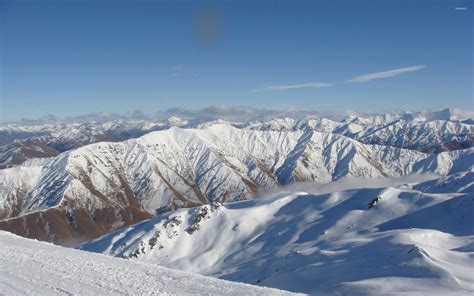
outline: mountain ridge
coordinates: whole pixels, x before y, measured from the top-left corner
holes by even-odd
[[[195,129],[172,127],[122,142],[103,142],[87,145],[61,154],[53,158],[27,161],[26,165],[0,170],[0,191],[2,195],[0,228],[11,230],[22,235],[60,242],[60,237],[83,237],[87,239],[173,209],[200,205],[215,201],[224,202],[251,198],[259,189],[303,181],[329,182],[345,176],[366,177],[381,177],[406,175],[414,173],[433,173],[445,175],[469,169],[473,153],[473,148],[435,154],[429,154],[389,146],[367,145],[343,135],[319,132],[311,129],[290,131],[265,131],[237,128],[228,123],[219,122]],[[87,233],[88,228],[96,230]],[[51,227],[56,229],[51,233]]]
[[[0,167],[7,167],[21,163],[33,157],[48,157],[89,144],[104,141],[116,142],[139,137],[153,131],[168,129],[174,126],[186,128],[201,128],[223,120],[228,122],[238,128],[287,131],[311,128],[320,132],[342,134],[367,144],[379,144],[421,151],[426,153],[456,150],[473,147],[474,129],[468,118],[453,115],[451,110],[442,110],[433,112],[397,113],[389,113],[367,116],[324,117],[319,113],[311,112],[304,116],[296,112],[282,113],[268,111],[274,117],[269,117],[254,110],[249,113],[256,112],[260,116],[235,117],[233,112],[225,112],[218,108],[207,116],[202,114],[175,110],[180,117],[168,112],[167,117],[154,119],[117,116],[100,116],[98,121],[85,121],[80,117],[73,121],[46,123],[34,125],[17,123],[0,125]],[[467,110],[463,116],[470,116]],[[458,110],[455,114],[464,114]],[[245,119],[240,121],[235,119]]]
[[[468,189],[474,185],[472,173],[465,172],[431,180],[411,183],[395,182],[385,187],[380,187],[338,190],[322,194],[312,194],[299,191],[285,191],[262,198],[225,204],[215,203],[190,209],[180,209],[105,235],[98,239],[81,245],[78,249],[96,252],[140,262],[150,262],[183,270],[226,279],[311,294],[340,293],[381,295],[400,292],[402,286],[404,293],[467,293],[474,291],[474,278],[471,272],[473,261],[471,254],[474,223],[471,216],[474,206],[473,191]],[[446,184],[450,184],[449,189],[433,184]]]

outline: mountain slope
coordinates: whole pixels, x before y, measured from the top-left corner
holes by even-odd
[[[340,191],[319,195],[283,192],[270,197],[226,204],[215,203],[195,208],[178,210],[104,236],[98,240],[82,245],[81,249],[127,258],[132,261],[151,262],[170,267],[236,281],[240,281],[294,291],[316,294],[381,294],[400,293],[441,294],[466,294],[474,292],[473,254],[474,228],[473,212],[474,198],[472,173],[461,173],[439,179],[411,184],[404,184],[382,188],[370,188]],[[439,184],[450,184],[449,189]]]
[[[321,133],[313,130],[298,130],[289,132],[261,131],[235,128],[226,123],[216,123],[200,129],[183,129],[175,127],[166,130],[150,133],[139,138],[117,143],[105,142],[85,146],[49,159],[29,161],[22,166],[0,170],[0,228],[12,231],[21,235],[70,245],[75,241],[91,239],[109,231],[149,218],[155,214],[182,207],[189,207],[217,201],[222,202],[250,199],[258,189],[302,181],[328,182],[346,176],[377,178],[422,173],[448,174],[472,169],[473,148],[437,154],[427,154],[411,150],[377,145],[367,145],[342,135]]]
[[[340,134],[366,144],[372,144],[385,145],[414,150],[426,153],[439,153],[445,151],[453,151],[472,147],[474,143],[474,127],[469,124],[442,120],[424,121],[414,120],[410,118],[405,119],[401,118],[387,116],[382,118],[378,117],[370,118],[363,118],[357,117],[338,122],[323,118],[314,119],[298,120],[290,118],[278,119],[274,119],[267,122],[260,122],[246,125],[245,128],[257,130],[289,131],[313,129],[313,130],[326,133]]]
[[[97,254],[59,247],[51,244],[21,238],[6,232],[0,232],[0,295],[23,295],[27,294],[38,295],[123,295],[142,294],[165,295],[289,295],[292,293],[278,290],[225,281],[169,269],[156,265],[122,260]]]

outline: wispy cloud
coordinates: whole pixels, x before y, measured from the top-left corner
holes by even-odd
[[[349,79],[348,82],[365,82],[377,79],[387,78],[397,76],[406,73],[413,72],[417,71],[426,67],[426,65],[417,65],[415,66],[407,67],[378,72],[367,74],[357,76],[353,77],[350,81]]]
[[[184,66],[182,65],[175,65],[170,68],[170,77],[175,78],[182,77],[184,74]]]
[[[314,82],[312,83],[307,83],[284,85],[270,85],[263,88],[251,90],[254,92],[263,91],[275,91],[292,89],[307,88],[318,88],[329,87],[333,85],[334,84],[323,82]]]

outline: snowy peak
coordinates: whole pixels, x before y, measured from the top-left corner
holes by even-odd
[[[189,123],[187,120],[174,116],[171,117],[167,119],[167,120],[171,127],[172,126],[183,126]]]

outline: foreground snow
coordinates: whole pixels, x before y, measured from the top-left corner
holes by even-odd
[[[0,231],[0,295],[28,294],[33,295],[118,295],[122,294],[131,295],[143,294],[164,295],[286,295],[291,293],[282,291],[226,281],[168,269],[156,265],[119,259],[97,254],[59,247],[51,244],[22,238],[9,233]]]
[[[314,294],[371,294],[378,295],[390,293],[431,294],[462,294],[474,291],[474,191],[474,173],[467,172],[427,181],[409,184],[394,184],[388,187],[339,190],[317,195],[300,192],[282,192],[269,197],[234,203],[223,204],[217,203],[191,209],[183,209],[163,215],[110,234],[90,243],[83,245],[81,249],[127,258],[131,261],[151,262],[185,271],[200,273],[225,279]],[[332,188],[315,189],[314,192]]]

